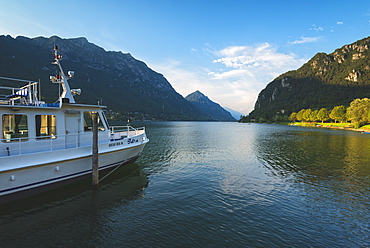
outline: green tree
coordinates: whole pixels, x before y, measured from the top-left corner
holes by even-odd
[[[298,121],[303,121],[303,115],[305,111],[305,109],[302,109],[297,113],[296,118]]]
[[[335,122],[340,121],[338,122],[342,122],[346,121],[346,107],[343,105],[339,106],[335,106],[331,112],[330,111],[329,117],[335,121]]]
[[[287,118],[292,122],[295,122],[297,119],[297,114],[298,113],[294,112]]]
[[[356,99],[351,102],[349,107],[347,110],[347,117],[355,126],[355,128],[358,128],[363,125],[369,122],[370,103],[370,99],[366,98],[362,98],[364,99]]]
[[[318,110],[315,110],[311,112],[309,117],[309,121],[310,121],[314,122],[318,120],[318,116],[317,118],[318,114],[319,111]]]
[[[322,123],[330,118],[329,115],[329,113],[327,109],[326,108],[322,108],[318,111],[317,118],[318,120],[322,122]]]
[[[310,121],[310,116],[312,112],[312,110],[310,109],[306,109],[304,112],[302,117],[304,121],[308,121],[306,122]]]

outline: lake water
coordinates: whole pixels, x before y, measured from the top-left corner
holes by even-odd
[[[30,199],[0,207],[0,247],[370,247],[370,135],[350,131],[295,127],[280,125],[197,122],[154,122],[145,124],[150,141],[137,162],[122,168],[102,182],[99,190],[91,190],[88,179]]]

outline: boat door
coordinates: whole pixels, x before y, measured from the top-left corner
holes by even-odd
[[[66,144],[66,148],[70,148],[79,147],[80,143],[80,115],[79,113],[76,113],[72,114],[65,114],[65,129],[66,139],[65,137]]]

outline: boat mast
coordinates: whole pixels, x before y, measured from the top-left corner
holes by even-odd
[[[63,103],[62,99],[69,99],[68,102],[71,103],[75,103],[75,101],[73,95],[74,95],[69,86],[68,81],[69,78],[72,78],[74,73],[70,71],[68,72],[69,76],[68,77],[65,75],[60,63],[60,59],[61,61],[63,56],[58,54],[58,47],[54,45],[54,53],[55,61],[51,64],[55,64],[58,65],[60,71],[59,75],[50,77],[51,81],[56,83],[60,83],[62,87],[63,91],[60,96],[60,100],[59,98],[60,103]]]

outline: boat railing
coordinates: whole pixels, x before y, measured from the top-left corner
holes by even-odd
[[[11,156],[34,153],[53,151],[67,149],[82,147],[92,146],[92,131],[87,133],[73,133],[58,135],[47,136],[27,137],[14,138],[0,139],[0,157],[7,156]],[[131,128],[128,132],[126,128],[126,130],[121,132],[117,129],[113,129],[115,134],[119,134],[121,139],[132,136],[136,134],[141,134],[143,131],[143,129],[139,129]],[[117,139],[112,139],[112,132],[98,132],[99,137],[98,142],[99,144],[108,143]]]
[[[118,140],[129,137],[139,135],[143,133],[145,133],[145,127],[143,127],[135,128],[129,125],[125,125],[127,126],[111,126],[110,129],[110,139],[113,140]]]
[[[14,138],[0,139],[0,157],[5,156],[11,156],[42,152],[61,150],[70,148],[74,148],[89,145],[85,142],[87,144],[80,143],[84,136],[89,135],[90,138],[92,134],[65,134],[63,135],[43,136]],[[91,137],[90,140],[90,146],[91,144]]]
[[[39,89],[38,82],[36,82],[25,80],[9,78],[4,77],[0,77],[0,80],[5,80],[7,85],[11,84],[10,80],[11,81],[27,83],[27,85],[21,87],[1,86],[0,87],[0,103],[4,104],[17,105],[15,104],[33,105],[38,106],[42,103],[38,100],[38,97]],[[15,102],[18,101],[19,99],[19,102]]]

